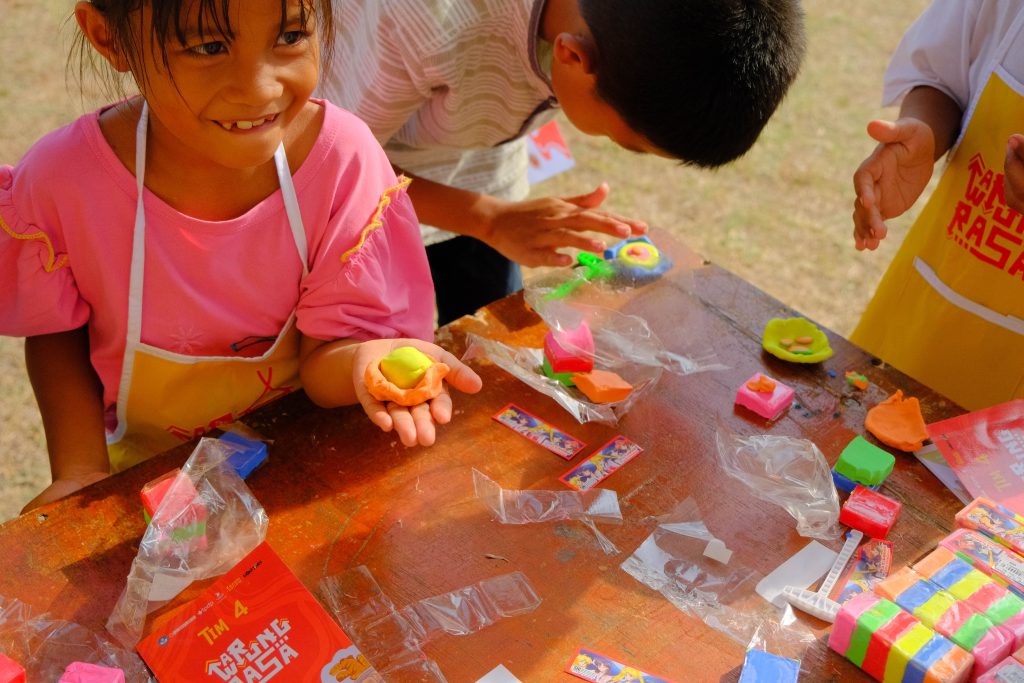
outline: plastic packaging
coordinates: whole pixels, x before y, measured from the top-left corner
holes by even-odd
[[[26,671],[29,681],[57,681],[69,665],[76,661],[122,669],[127,683],[147,683],[153,681],[142,661],[134,652],[121,648],[104,637],[78,624],[54,618],[44,613],[38,613],[28,605],[18,600],[0,597],[0,651],[21,665]]]
[[[551,397],[581,423],[593,421],[613,426],[647,392],[656,384],[665,370],[681,375],[725,368],[718,361],[710,345],[704,342],[701,327],[679,321],[673,343],[681,352],[668,350],[643,318],[625,314],[604,306],[580,303],[574,299],[544,299],[545,289],[538,290],[528,287],[525,295],[528,302],[553,331],[576,330],[584,321],[591,331],[594,343],[594,368],[615,372],[633,387],[633,391],[623,400],[613,403],[593,403],[578,390],[546,376],[540,369],[544,360],[542,349],[512,346],[469,333],[465,361],[483,356],[536,390]]]
[[[688,498],[680,502],[671,513],[660,518],[656,529],[621,566],[624,571],[661,594],[683,612],[701,619],[704,623],[743,644],[760,643],[761,648],[788,657],[799,657],[814,640],[814,633],[799,622],[788,604],[780,610],[756,595],[754,589],[761,577],[735,556],[726,565],[703,555],[708,543],[717,538],[706,528],[694,499]]]
[[[608,554],[618,554],[618,549],[596,527],[594,520],[617,524],[623,522],[616,492],[608,489],[594,489],[586,491],[506,490],[474,467],[473,472],[474,491],[477,497],[494,515],[497,520],[504,524],[523,524],[565,520],[580,520],[592,530],[603,550]]]
[[[365,566],[359,566],[341,574],[324,578],[320,584],[321,594],[341,626],[385,680],[390,682],[435,681],[442,682],[446,680],[434,661],[427,658],[422,651],[422,646],[440,634],[465,635],[477,632],[501,619],[531,612],[542,602],[523,573],[515,572],[495,577],[440,595],[423,599],[398,611]]]
[[[829,467],[818,447],[808,440],[779,436],[766,435],[739,437],[720,424],[716,437],[716,441],[720,464],[727,474],[744,483],[757,498],[780,505],[797,521],[797,530],[800,535],[827,540],[835,539],[839,533],[837,524],[840,512],[838,496]]]
[[[128,576],[126,588],[120,597],[107,623],[107,630],[126,647],[133,647],[142,636],[147,615],[167,603],[193,582],[218,576],[229,570],[264,540],[268,523],[267,514],[228,461],[238,447],[218,439],[205,438],[200,441],[167,493],[146,530]]]

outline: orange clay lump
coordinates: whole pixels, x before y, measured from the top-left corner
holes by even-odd
[[[434,360],[414,347],[404,346],[396,349],[376,362],[368,364],[364,376],[364,380],[370,394],[380,401],[389,401],[405,406],[418,405],[434,398],[441,393],[443,379],[451,369],[445,364]]]
[[[904,399],[902,390],[897,390],[893,395],[868,411],[865,421],[866,429],[883,443],[897,449],[904,451],[914,451],[921,448],[928,435],[918,399],[913,397]]]
[[[747,381],[746,386],[752,391],[764,393],[773,393],[775,389],[776,385],[775,381],[759,373],[756,378]]]
[[[616,373],[609,371],[595,369],[588,373],[576,373],[572,375],[572,379],[578,389],[594,403],[611,403],[623,400],[633,391],[633,387]]]

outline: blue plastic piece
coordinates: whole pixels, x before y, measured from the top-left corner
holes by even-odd
[[[756,649],[749,649],[746,654],[739,683],[797,683],[800,669],[800,661],[786,658]]]
[[[260,441],[248,439],[232,432],[226,432],[219,439],[237,446],[241,449],[229,456],[228,461],[242,479],[246,479],[249,475],[253,471],[267,459],[267,449],[266,444]]]
[[[859,485],[877,492],[881,485],[869,486],[860,483],[850,479],[836,471],[832,470],[831,472],[834,484],[838,490],[848,493],[851,493],[855,487]]]

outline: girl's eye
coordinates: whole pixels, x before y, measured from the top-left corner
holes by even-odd
[[[226,52],[227,48],[226,44],[222,41],[212,41],[189,47],[188,51],[193,54],[199,56],[214,56]]]
[[[282,44],[290,46],[298,44],[307,37],[307,32],[300,30],[295,30],[291,31],[287,31],[281,34],[280,41]]]

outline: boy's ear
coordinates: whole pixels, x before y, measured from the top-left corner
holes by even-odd
[[[595,67],[595,58],[593,41],[589,36],[585,35],[562,32],[557,35],[554,42],[554,59],[567,67],[581,69],[582,73],[589,75],[593,74]]]
[[[123,73],[130,71],[130,64],[128,60],[114,41],[106,18],[92,2],[81,0],[75,5],[75,17],[82,32],[94,49],[102,55],[112,66],[117,71]]]

